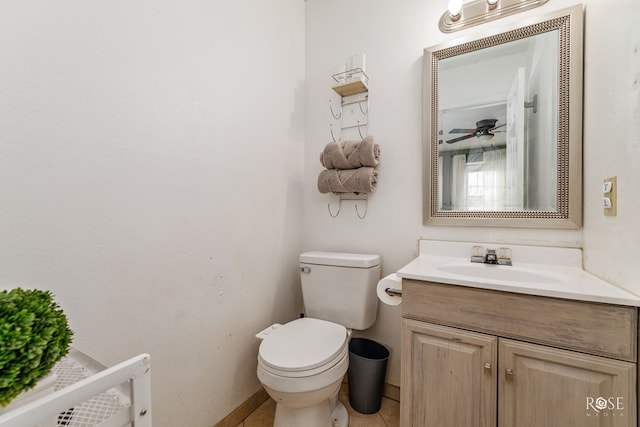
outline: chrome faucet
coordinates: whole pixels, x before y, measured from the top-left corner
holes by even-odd
[[[488,264],[508,265],[508,266],[512,265],[511,256],[511,249],[503,247],[498,249],[485,249],[481,246],[473,246],[472,249],[471,262],[483,263]]]
[[[498,262],[497,254],[495,249],[487,249],[484,262],[488,264],[497,264]]]

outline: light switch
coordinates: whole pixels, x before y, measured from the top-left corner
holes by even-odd
[[[607,216],[617,216],[617,177],[612,177],[604,179],[602,188],[603,194],[603,202],[604,214]]]

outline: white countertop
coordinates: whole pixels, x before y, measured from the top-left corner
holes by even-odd
[[[640,297],[605,281],[583,270],[581,266],[581,250],[573,248],[558,248],[505,245],[482,243],[467,243],[420,240],[420,255],[410,263],[398,270],[397,275],[402,278],[510,292],[577,300],[632,306],[640,306]],[[472,263],[470,260],[471,248],[475,245],[491,248],[507,247],[511,249],[513,266],[507,266]]]

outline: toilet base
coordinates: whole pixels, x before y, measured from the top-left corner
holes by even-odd
[[[349,423],[349,416],[347,408],[340,402],[338,401],[336,405],[331,414],[332,427],[348,427]]]
[[[277,404],[273,427],[298,427],[302,426],[309,427],[348,427],[349,423],[349,415],[347,409],[341,402],[337,402],[335,407],[331,412],[329,399],[317,405],[311,407],[299,408],[288,407]]]
[[[284,395],[266,387],[265,388],[276,402],[276,409],[273,427],[347,427],[349,423],[349,417],[348,412],[342,403],[338,401],[338,394],[341,382],[337,380],[335,383],[309,394],[305,393],[301,394],[287,394],[287,399],[283,399]],[[316,399],[320,396],[320,402]],[[323,394],[326,398],[322,398]],[[285,400],[287,404],[283,404]],[[313,404],[314,401],[318,403]]]
[[[302,426],[309,427],[332,427],[330,406],[328,400],[309,407],[290,407],[279,404],[276,407],[274,422],[273,427],[298,427]]]

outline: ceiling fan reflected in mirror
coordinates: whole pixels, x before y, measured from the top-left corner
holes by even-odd
[[[447,140],[445,141],[450,144],[475,137],[476,137],[481,141],[486,141],[494,137],[494,131],[499,132],[505,132],[495,130],[506,126],[506,122],[497,126],[498,119],[484,119],[476,122],[476,129],[462,129],[458,128],[450,130],[448,134],[463,133],[468,134],[463,136]]]

